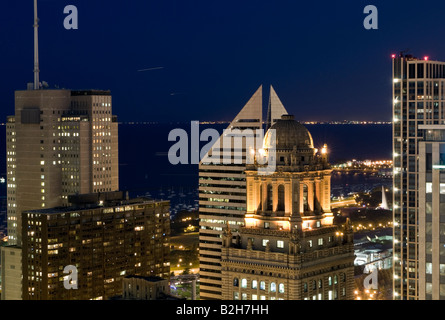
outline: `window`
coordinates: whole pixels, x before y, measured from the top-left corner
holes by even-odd
[[[323,245],[323,238],[319,238],[318,241],[318,245],[321,246]]]
[[[432,263],[426,263],[426,274],[432,274]]]
[[[303,292],[306,292],[304,293],[308,292],[308,285],[306,281],[303,285]]]
[[[262,244],[264,247],[268,245],[266,244],[270,241],[267,239],[263,239],[262,242]]]
[[[276,292],[276,283],[274,282],[272,282],[270,286],[270,292]],[[306,285],[307,287],[307,282]]]
[[[243,288],[247,288],[247,279],[242,279],[241,283],[241,287]]]
[[[239,282],[238,278],[234,278],[233,282],[233,286],[238,287],[239,286]]]
[[[316,227],[319,228],[321,227],[321,225],[320,221],[317,221],[316,223]]]
[[[242,293],[242,300],[247,300],[247,298],[248,298],[246,293]]]
[[[235,300],[239,300],[239,292],[233,292],[233,299]]]
[[[285,292],[285,288],[283,283],[280,283],[279,286],[279,293],[284,293]]]
[[[432,283],[426,283],[426,294],[432,294]]]
[[[332,285],[332,277],[329,277],[328,280],[329,287],[330,286]]]
[[[273,209],[273,199],[272,186],[270,183],[267,187],[267,201],[266,210],[268,211],[272,211]]]
[[[312,240],[309,240],[308,243],[308,245],[311,249],[312,247]]]
[[[318,284],[318,288],[320,288],[320,290],[323,286],[323,281],[320,279],[319,278]]]
[[[328,300],[333,300],[333,291],[332,290],[328,292]]]
[[[270,223],[268,222],[264,222],[264,228],[266,229],[270,229]]]
[[[254,294],[252,296],[252,300],[258,300],[258,295]]]
[[[261,297],[260,295],[260,300],[266,300],[266,296],[262,295]]]
[[[432,183],[428,183],[430,182],[426,183],[426,193],[432,193],[433,191]]]
[[[303,204],[304,212],[305,212],[309,211],[308,194],[308,187],[305,183],[303,186]]]
[[[280,240],[278,240],[277,243],[277,248],[284,248],[284,241]]]
[[[318,295],[318,300],[323,300],[322,294],[320,292]]]
[[[266,290],[266,285],[265,281],[261,281],[260,284],[260,290]]]
[[[257,280],[253,280],[252,283],[252,289],[257,289],[258,285],[258,284]]]
[[[285,189],[284,185],[280,185],[278,188],[278,204],[277,211],[281,212],[285,211]]]

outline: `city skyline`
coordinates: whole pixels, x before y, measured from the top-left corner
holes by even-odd
[[[343,120],[372,121],[390,121],[391,75],[387,71],[391,55],[407,49],[439,61],[444,48],[442,44],[432,41],[434,35],[422,35],[433,26],[438,33],[442,27],[435,24],[434,19],[445,5],[438,1],[430,1],[421,17],[416,15],[417,20],[426,19],[424,24],[412,24],[402,17],[417,14],[415,7],[379,1],[374,3],[379,10],[379,30],[364,30],[363,25],[365,2],[346,4],[327,3],[322,6],[308,3],[301,4],[256,2],[244,2],[240,4],[226,3],[220,6],[199,2],[191,6],[177,2],[170,4],[138,3],[122,8],[114,0],[103,6],[100,2],[55,4],[51,1],[43,1],[40,5],[41,34],[40,41],[40,79],[49,83],[50,87],[73,89],[94,88],[110,90],[115,98],[116,114],[122,114],[122,121],[141,119],[161,121],[172,118],[179,120],[191,117],[199,121],[229,120],[240,104],[249,98],[246,94],[259,86],[273,84],[290,111],[303,121],[339,121]],[[0,113],[3,119],[13,107],[13,90],[24,88],[32,79],[31,41],[14,41],[14,39],[31,39],[30,28],[31,9],[16,3],[9,5],[10,14],[0,21],[5,57],[0,65],[7,75],[0,86],[0,103],[5,106]],[[76,5],[79,13],[79,30],[65,30],[63,8],[70,4]],[[346,96],[343,90],[346,86],[350,90]],[[403,28],[405,36],[397,34]],[[210,100],[213,108],[207,108]],[[220,110],[225,110],[217,117]]]
[[[445,300],[445,61],[445,46],[436,37],[445,27],[439,23],[445,2],[427,0],[419,11],[412,0],[401,2],[307,3],[257,1],[213,3],[197,0],[192,4],[174,0],[167,3],[141,2],[124,5],[116,1],[57,3],[53,0],[29,0],[26,5],[10,4],[6,17],[0,18],[0,50],[6,53],[0,64],[4,76],[0,82],[0,126],[4,126],[4,147],[0,202],[0,300],[352,300]],[[30,22],[34,2],[34,25]],[[18,25],[6,32],[4,27]]]

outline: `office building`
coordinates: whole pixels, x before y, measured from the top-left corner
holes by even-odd
[[[261,147],[257,142],[262,143],[263,131],[263,95],[261,86],[231,123],[226,130],[200,163],[199,168],[199,208],[200,226],[199,245],[200,255],[200,298],[204,300],[222,299],[221,264],[221,252],[223,228],[229,223],[233,232],[237,233],[239,228],[244,225],[244,216],[246,212],[246,177],[245,170],[250,152]],[[271,86],[268,116],[269,121],[272,125],[276,119],[287,113],[275,92]],[[236,146],[235,139],[241,136],[243,140],[241,146]],[[225,155],[231,161],[224,161]],[[211,158],[219,161],[208,160]]]
[[[84,91],[60,90],[28,90],[15,92],[15,115],[7,118],[7,194],[8,244],[21,246],[21,212],[34,209],[55,207],[67,204],[67,198],[70,194],[114,191],[119,190],[118,167],[118,126],[116,117],[112,115],[111,96],[109,91],[88,90]]]
[[[393,55],[393,118],[394,194],[393,202],[394,228],[394,243],[393,247],[394,259],[394,300],[434,300],[445,299],[445,206],[445,178],[443,152],[445,121],[445,62],[431,61],[428,56],[421,59],[403,53],[399,55]]]
[[[168,201],[156,201],[144,198],[127,199],[122,192],[111,192],[69,196],[70,206],[26,211],[22,213],[23,223],[23,300],[103,300],[122,294],[123,280],[127,275],[150,277],[154,276],[168,279],[170,274],[169,251],[170,222]],[[76,268],[76,277],[65,269],[68,265]],[[67,289],[66,283],[76,285],[77,289]],[[74,283],[66,278],[72,275]]]
[[[353,298],[354,275],[354,258],[352,225],[349,220],[344,226],[333,224],[333,216],[330,204],[330,183],[332,171],[328,162],[327,145],[319,149],[314,148],[312,137],[308,130],[289,115],[284,115],[267,132],[264,141],[264,150],[255,157],[277,157],[277,167],[274,173],[269,175],[261,175],[257,161],[246,166],[247,210],[244,224],[234,236],[229,223],[223,235],[222,266],[223,300],[349,300]],[[270,137],[273,131],[276,136],[276,145]]]

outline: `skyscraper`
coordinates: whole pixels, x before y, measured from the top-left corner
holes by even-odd
[[[242,148],[237,148],[233,142],[229,144],[229,148],[220,150],[227,140],[234,138],[234,134],[229,136],[223,133],[219,139],[201,162],[199,166],[199,206],[200,226],[199,245],[200,257],[200,299],[222,299],[221,264],[221,252],[223,228],[230,224],[232,232],[236,234],[239,228],[244,225],[244,216],[246,212],[246,166],[250,151],[249,146],[244,139]],[[252,130],[254,141],[262,141],[262,135],[258,135],[258,131],[263,129],[262,85],[226,129],[230,130]],[[268,114],[272,124],[283,115],[287,113],[271,86],[271,95]],[[209,157],[217,158],[221,160],[219,164],[211,163]],[[231,163],[224,163],[223,158],[226,154],[232,159]],[[252,147],[256,149],[261,146],[256,145]]]
[[[114,191],[119,190],[118,167],[118,126],[116,117],[112,115],[111,96],[109,91],[90,90],[86,91],[56,90],[29,90],[16,92],[15,107],[15,115],[7,118],[7,160],[8,230],[9,244],[21,245],[21,211],[60,206],[67,203],[67,198],[69,194]]]
[[[111,93],[107,91],[93,90],[55,90],[43,89],[39,79],[38,31],[37,0],[34,1],[34,83],[28,86],[28,90],[15,92],[15,115],[8,117],[6,128],[7,176],[7,219],[8,241],[8,252],[1,250],[2,262],[13,256],[14,264],[5,263],[2,269],[3,288],[2,299],[21,299],[21,292],[14,289],[21,280],[21,265],[16,265],[21,258],[22,232],[21,215],[23,211],[62,206],[67,204],[68,194],[114,191],[119,190],[118,167],[118,129],[117,118],[112,115]]]
[[[394,300],[445,299],[445,174],[444,170],[445,158],[445,62],[432,61],[427,57],[421,59],[403,54],[393,56],[393,152],[394,162],[393,203],[394,229]]]
[[[223,237],[222,260],[223,290],[223,300],[348,300],[353,298],[354,276],[354,257],[352,224],[348,221],[345,226],[335,225],[330,203],[330,183],[332,170],[328,162],[327,146],[319,150],[314,147],[311,133],[290,115],[284,115],[266,134],[264,145],[264,154],[268,155],[271,148],[276,149],[272,156],[277,157],[277,170],[272,175],[259,175],[258,163],[247,165],[247,211],[244,224],[234,242],[229,224]],[[276,137],[276,145],[271,146],[269,136],[273,130]]]

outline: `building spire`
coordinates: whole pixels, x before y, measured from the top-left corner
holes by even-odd
[[[37,0],[34,0],[34,90],[38,90],[40,88],[39,73],[40,72],[39,67],[39,59],[38,40],[38,27],[39,27],[38,23],[39,23],[37,7]]]
[[[287,115],[288,113],[275,91],[272,85],[270,87],[270,93],[269,102],[266,121],[266,132],[272,126],[274,125],[277,120],[281,119],[282,114],[283,115]]]

